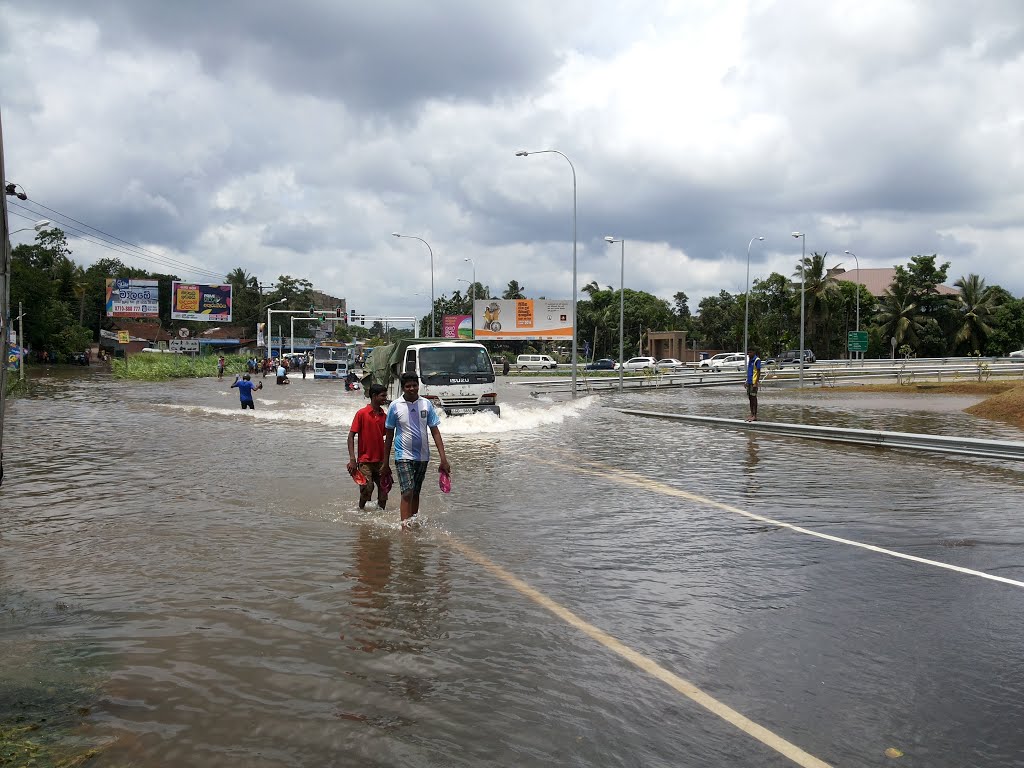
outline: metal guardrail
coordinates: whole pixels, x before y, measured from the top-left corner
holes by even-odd
[[[906,449],[1018,461],[1024,461],[1024,442],[922,434],[768,422],[748,422],[732,419],[682,414],[675,414],[629,409],[615,409],[624,414],[650,418],[658,418],[719,427],[725,427],[743,431],[886,448]]]

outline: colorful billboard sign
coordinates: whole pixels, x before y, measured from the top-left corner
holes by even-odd
[[[568,300],[524,299],[520,300],[478,300],[474,302],[476,340],[572,340],[572,327],[573,323],[572,302]]]
[[[158,281],[122,278],[106,278],[106,315],[110,317],[133,318],[159,317],[159,294]]]
[[[174,281],[172,287],[171,319],[178,320],[227,322],[232,321],[232,286],[228,284],[199,284]]]
[[[462,338],[473,339],[472,315],[445,315],[442,319],[443,338]]]

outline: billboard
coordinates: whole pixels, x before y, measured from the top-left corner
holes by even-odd
[[[159,317],[159,296],[158,281],[123,278],[106,278],[106,315],[110,317],[133,318]]]
[[[571,300],[522,299],[518,300],[478,300],[474,302],[476,340],[572,340],[572,327],[573,323],[572,304]]]
[[[171,318],[175,320],[230,322],[232,318],[231,304],[232,300],[232,286],[228,284],[199,284],[174,281],[172,287]]]
[[[472,315],[445,315],[442,319],[442,336],[445,338],[462,338],[473,339]]]

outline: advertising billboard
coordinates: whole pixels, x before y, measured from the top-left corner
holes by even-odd
[[[442,319],[442,336],[445,338],[460,338],[473,339],[472,315],[445,315]]]
[[[232,286],[228,284],[199,284],[174,281],[172,287],[171,319],[179,320],[229,322],[232,318]]]
[[[122,278],[107,278],[105,291],[106,299],[106,313],[107,317],[132,318],[155,318],[159,316],[159,296],[158,281]]]
[[[571,342],[573,319],[571,300],[522,299],[518,300],[478,300],[474,302],[476,340],[567,340]]]

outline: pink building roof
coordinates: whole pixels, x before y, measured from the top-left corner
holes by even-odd
[[[881,297],[892,284],[895,278],[896,268],[863,268],[859,270],[859,282],[876,297]],[[840,268],[829,270],[829,275],[835,279],[858,283],[858,273],[857,269],[847,270]],[[943,285],[937,285],[937,292],[941,295],[957,296],[960,292],[958,289]]]

